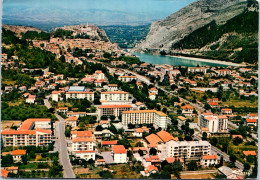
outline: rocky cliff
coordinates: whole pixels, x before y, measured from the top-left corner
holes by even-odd
[[[165,19],[152,23],[150,30],[145,40],[136,46],[132,51],[141,52],[153,52],[158,53],[163,50],[168,51],[178,42],[191,33],[196,30],[208,24],[213,21],[215,21],[217,25],[225,24],[228,20],[242,13],[246,9],[248,4],[246,0],[199,0],[187,6],[175,13],[169,16]]]

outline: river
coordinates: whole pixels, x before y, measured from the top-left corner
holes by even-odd
[[[197,65],[202,66],[221,67],[226,67],[230,65],[232,66],[234,65],[229,64],[225,64],[225,62],[221,63],[211,62],[206,62],[206,60],[194,60],[194,58],[182,57],[178,57],[166,56],[156,55],[141,53],[133,53],[131,54],[138,56],[141,61],[152,64],[167,64],[175,66],[181,66],[192,67],[196,67]],[[226,63],[228,63],[227,61]]]

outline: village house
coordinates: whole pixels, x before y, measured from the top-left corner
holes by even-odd
[[[115,145],[117,145],[117,140],[112,140],[114,141],[102,141],[101,143],[102,147],[106,147],[106,146],[111,148],[112,147]]]
[[[77,125],[78,117],[74,116],[70,116],[72,117],[67,117],[69,118],[65,119],[65,122],[66,126],[76,127]]]
[[[112,153],[114,162],[117,163],[127,163],[128,159],[127,161],[127,151],[123,145],[114,145],[112,148]]]
[[[93,139],[88,137],[77,137],[72,139],[72,152],[76,157],[88,160],[91,159],[95,160],[95,144]]]
[[[217,155],[205,155],[201,157],[201,159],[200,164],[203,166],[207,166],[205,167],[216,165],[218,164],[218,159]]]
[[[131,82],[133,80],[137,80],[137,77],[135,76],[131,76],[125,75],[123,76],[119,76],[118,79],[119,80],[123,82]]]
[[[193,107],[190,106],[190,105],[186,105],[181,107],[182,111],[182,115],[183,114],[186,116],[192,116],[193,111]]]

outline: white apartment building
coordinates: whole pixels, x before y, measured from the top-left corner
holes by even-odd
[[[76,157],[82,158],[87,160],[91,159],[95,160],[95,144],[93,139],[92,138],[84,137],[77,137],[73,139],[72,140],[72,149],[73,155],[74,153]]]
[[[45,119],[41,118],[37,119],[36,118],[34,119],[27,119],[21,126],[18,130],[2,130],[2,132],[1,132],[4,145],[5,146],[48,146],[48,144],[52,143],[52,131],[48,129],[51,129],[51,120],[49,119]]]
[[[123,82],[131,82],[133,80],[137,80],[137,77],[135,76],[130,76],[124,75],[126,76],[119,76],[118,79]]]
[[[223,115],[216,116],[211,113],[202,113],[204,114],[200,114],[198,120],[198,124],[200,128],[208,128],[208,130],[210,133],[223,132],[228,132],[228,120],[227,116]]]
[[[197,73],[197,72],[201,72],[205,74],[207,72],[207,68],[205,67],[188,67],[188,72]]]
[[[98,116],[99,118],[104,115],[105,116],[109,116],[114,115],[116,118],[121,115],[123,111],[129,111],[133,109],[133,106],[129,104],[126,104],[122,105],[104,105],[98,106],[97,111],[98,112]]]
[[[51,94],[52,100],[53,101],[54,101],[58,102],[59,100],[59,95],[58,91],[52,91],[52,96]]]
[[[101,92],[101,96],[100,101],[102,104],[102,105],[121,104],[127,104],[131,103],[129,94],[128,92],[120,91],[112,91],[108,92]]]
[[[170,141],[166,143],[166,151],[167,157],[184,158],[199,158],[204,155],[209,155],[211,152],[211,145],[209,142],[199,140],[201,141]]]
[[[157,128],[161,127],[162,129],[166,129],[167,127],[169,117],[164,113],[159,111],[153,110],[135,110],[133,111],[124,111],[122,114],[122,123],[123,125],[134,124],[152,124]]]
[[[115,163],[127,163],[127,151],[123,145],[116,145],[112,146],[112,152],[113,158]]]
[[[92,74],[95,76],[95,79],[100,80],[101,79],[105,79],[105,74],[101,71],[98,70],[94,72],[96,73]]]
[[[72,91],[68,91],[70,92],[66,92],[66,99],[85,99],[85,98],[90,101],[93,101],[94,99],[94,92],[84,92]]]

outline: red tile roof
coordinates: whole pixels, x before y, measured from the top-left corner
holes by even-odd
[[[26,154],[26,150],[15,150],[11,152],[11,155],[25,155]]]
[[[127,153],[127,152],[124,146],[122,145],[114,145],[112,148],[113,152],[116,154],[122,154]]]
[[[43,129],[37,128],[36,131],[39,132],[47,134],[52,134],[52,131],[50,130]]]
[[[171,140],[175,140],[176,141],[179,139],[177,137],[177,140],[176,139],[176,138],[175,138],[169,133],[165,131],[162,130],[157,133],[157,134],[165,143]]]
[[[132,108],[132,106],[130,105],[102,105],[100,106],[97,107],[101,109],[104,108]]]
[[[238,137],[242,139],[243,139],[242,135],[232,135],[232,138],[234,138]]]
[[[183,106],[180,108],[185,109],[192,109],[194,108],[188,105],[184,105],[186,106]]]
[[[29,130],[32,124],[33,123],[37,121],[51,121],[51,119],[47,118],[32,118],[25,120],[19,130]]]
[[[92,138],[78,137],[73,139],[72,138],[72,142],[93,142],[93,139]]]
[[[95,153],[95,151],[93,150],[89,150],[85,151],[75,151],[75,153]]]
[[[9,171],[5,170],[6,169],[1,169],[1,175],[2,177],[7,178]]]
[[[113,140],[115,141],[102,141],[102,145],[116,145],[117,144],[117,140]]]
[[[142,150],[143,151],[147,151],[146,147],[133,147],[133,151],[137,151]]]
[[[158,168],[153,165],[151,165],[147,167],[145,173],[149,173],[154,170],[157,171],[158,171]]]
[[[246,119],[247,123],[257,123],[257,120],[255,119]]]
[[[154,134],[150,134],[150,135],[145,137],[146,139],[149,143],[150,144],[156,144],[160,142],[163,142],[158,136]]]
[[[16,130],[18,131],[14,130],[4,130],[0,133],[3,135],[7,135],[8,133],[8,135],[23,134],[36,134],[36,131],[34,130],[22,130],[24,131]]]
[[[164,159],[169,163],[172,163],[178,160],[182,163],[184,162],[182,158],[166,157],[168,158]]]
[[[92,137],[92,132],[90,131],[71,131],[71,134],[76,134],[77,137]]]
[[[256,156],[257,155],[256,151],[243,151],[243,154],[246,156],[251,155]]]
[[[217,155],[205,155],[201,157],[205,160],[208,160],[217,159]]]

